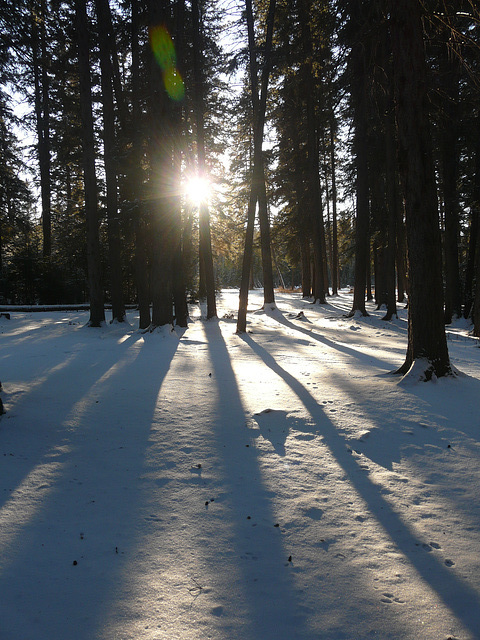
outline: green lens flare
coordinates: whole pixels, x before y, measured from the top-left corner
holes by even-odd
[[[151,27],[150,34],[150,41],[153,53],[160,67],[163,71],[176,66],[176,57],[174,44],[166,28],[162,26]]]
[[[169,96],[174,100],[178,101],[182,100],[185,94],[185,90],[184,83],[180,74],[176,68],[171,68],[166,70],[163,75],[164,78],[165,88]]]
[[[178,101],[182,100],[185,94],[185,87],[181,76],[176,67],[176,56],[174,44],[168,30],[163,26],[157,26],[150,29],[150,43],[156,60],[162,70],[165,87],[168,94],[173,100]]]

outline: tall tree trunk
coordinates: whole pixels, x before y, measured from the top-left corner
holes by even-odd
[[[247,216],[247,221],[239,301],[239,308],[237,322],[237,333],[242,333],[246,331],[246,318],[248,302],[248,294],[253,253],[253,242],[256,204],[259,197],[260,184],[265,185],[262,148],[264,129],[267,93],[270,70],[270,56],[275,13],[276,0],[270,0],[267,17],[267,24],[265,50],[265,62],[262,70],[260,87],[260,98],[258,94],[258,76],[253,25],[253,13],[251,0],[246,1],[250,64],[250,74],[253,105],[254,131],[254,154],[253,171]],[[270,256],[270,265],[263,263],[264,270],[264,300],[265,304],[274,302],[273,286],[273,270]],[[267,240],[265,225],[263,231],[264,240]],[[271,281],[267,273],[269,267],[271,274]],[[267,283],[265,280],[267,274]]]
[[[115,119],[114,100],[112,83],[113,79],[113,72],[108,40],[108,32],[111,21],[109,5],[101,0],[96,0],[96,6],[98,27],[101,73],[103,117],[104,162],[106,191],[106,203],[108,227],[109,260],[112,309],[112,321],[121,322],[125,321],[125,308],[123,294],[123,285],[121,251],[121,240],[117,188],[118,161],[117,163],[118,150],[117,139],[115,129]]]
[[[408,291],[407,264],[406,256],[407,252],[406,245],[406,228],[404,218],[404,206],[403,201],[397,196],[396,210],[397,214],[396,223],[396,237],[395,256],[397,275],[397,301],[401,303],[405,302],[405,295]]]
[[[332,262],[331,267],[332,289],[332,295],[337,295],[339,286],[339,269],[338,246],[338,233],[337,210],[337,198],[336,175],[335,142],[334,127],[333,116],[330,123],[330,157],[332,176]]]
[[[182,215],[181,196],[177,188],[172,202],[174,209],[175,222],[173,226],[173,267],[172,271],[173,281],[173,295],[176,325],[184,328],[188,326],[188,308],[186,295],[185,267],[182,242]],[[183,147],[182,149],[183,127],[183,109],[181,100],[176,100],[172,106],[173,129],[174,133],[173,144],[173,180],[176,185],[180,185],[181,181]],[[183,61],[185,48],[184,38],[185,28],[185,0],[177,0],[175,7],[176,33],[175,42],[178,65]]]
[[[321,191],[320,186],[320,176],[319,153],[317,120],[315,110],[315,77],[313,72],[312,63],[313,52],[312,35],[310,27],[310,15],[311,5],[309,0],[301,0],[298,6],[299,16],[301,22],[303,53],[304,58],[301,71],[303,97],[305,101],[306,111],[307,146],[307,160],[308,164],[306,180],[307,184],[308,208],[310,215],[310,226],[312,236],[315,272],[313,296],[315,301],[321,304],[326,304],[325,295],[327,288],[327,283],[325,277],[325,241]]]
[[[365,18],[361,15],[360,4],[354,1],[350,3],[352,26],[356,34],[356,38],[350,56],[351,93],[352,93],[354,129],[354,146],[356,177],[356,213],[355,236],[355,261],[353,306],[349,314],[351,316],[358,312],[367,317],[365,298],[367,283],[367,270],[369,266],[369,219],[370,215],[369,204],[368,151],[368,111],[367,102],[369,98],[367,91],[370,80],[368,70],[369,61],[367,61],[366,46],[363,35]]]
[[[391,27],[400,160],[404,181],[409,269],[409,291],[408,344],[406,358],[398,373],[407,374],[416,362],[419,366],[411,373],[421,381],[452,374],[447,345],[444,323],[441,245],[431,135],[428,116],[427,75],[419,0],[391,0],[390,5]]]
[[[352,316],[359,311],[363,316],[367,316],[365,301],[367,282],[367,273],[369,257],[369,197],[367,151],[367,137],[365,132],[366,122],[361,118],[357,109],[355,121],[355,127],[356,181],[356,213],[355,236],[355,261],[353,306],[349,315]]]
[[[51,239],[51,186],[50,167],[51,163],[50,146],[50,112],[49,79],[47,66],[48,60],[46,46],[46,17],[47,13],[46,0],[41,1],[32,5],[32,54],[34,78],[35,106],[36,123],[40,176],[40,185],[42,209],[43,253],[44,258],[49,258],[52,250]]]
[[[441,161],[445,217],[445,239],[444,243],[445,259],[445,324],[451,324],[453,317],[461,317],[461,283],[460,279],[458,247],[459,239],[459,224],[457,182],[459,161],[458,146],[458,88],[459,79],[456,59],[452,59],[452,53],[448,51],[446,42],[443,47],[442,58],[442,75],[444,86],[444,102],[441,137]]]
[[[167,50],[174,46],[165,27],[170,21],[170,12],[166,0],[159,1],[150,0],[148,4],[148,18],[152,47],[150,74],[149,111],[150,138],[149,143],[150,167],[149,189],[150,219],[152,234],[152,261],[151,282],[152,304],[152,329],[173,324],[173,251],[175,244],[175,227],[179,221],[175,217],[176,206],[175,191],[179,189],[174,183],[175,170],[174,163],[174,141],[175,129],[173,125],[172,105],[166,91],[162,72],[155,57],[165,46]]]
[[[397,208],[398,199],[397,194],[397,175],[395,125],[394,110],[394,102],[390,99],[385,118],[386,132],[385,130],[386,161],[386,193],[387,215],[388,219],[386,267],[387,312],[383,319],[388,321],[397,316],[397,311],[395,289],[396,272],[395,267],[395,260],[397,229],[397,221],[398,217]]]
[[[474,336],[480,337],[480,125],[476,131],[477,139],[475,161],[474,195],[473,196],[474,207],[473,215],[476,220],[476,246],[475,275],[476,281],[475,294],[473,306]],[[472,234],[473,232],[473,221],[472,223]]]
[[[83,161],[86,221],[87,229],[87,260],[90,306],[90,313],[89,326],[98,327],[105,321],[103,291],[101,279],[101,268],[96,174],[95,169],[95,156],[94,135],[89,53],[90,48],[89,37],[90,33],[86,8],[86,0],[75,0],[75,24],[78,54],[80,101],[83,141]]]
[[[148,246],[147,237],[149,232],[144,203],[145,201],[143,190],[144,179],[142,166],[143,150],[140,122],[141,115],[140,96],[140,61],[139,38],[139,0],[132,0],[131,38],[132,56],[132,148],[128,171],[132,204],[132,214],[134,222],[135,242],[135,276],[139,313],[139,329],[146,330],[151,323],[148,257]]]
[[[201,43],[201,24],[199,11],[198,0],[192,0],[193,56],[194,86],[194,104],[199,177],[206,178],[205,126],[204,120],[205,106],[204,94],[205,90],[203,51]],[[217,317],[215,290],[215,284],[211,237],[210,219],[208,202],[202,201],[199,208],[199,246],[200,260],[203,266],[205,279],[205,290],[207,302],[207,319]]]
[[[260,80],[260,96],[258,90],[258,72],[256,46],[255,42],[253,9],[251,0],[246,0],[246,6],[249,52],[249,65],[254,124],[254,168],[252,182],[252,189],[255,189],[258,205],[262,261],[264,294],[264,304],[274,304],[273,269],[271,251],[270,225],[268,215],[264,161],[262,149],[268,85],[271,65],[271,51],[275,16],[276,0],[270,0],[268,9],[266,25],[266,35],[264,59]]]

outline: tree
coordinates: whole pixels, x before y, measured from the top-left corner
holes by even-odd
[[[89,327],[98,327],[105,321],[103,292],[101,277],[101,271],[97,190],[97,183],[95,165],[95,146],[92,107],[92,96],[90,70],[90,49],[89,36],[90,32],[86,8],[86,0],[75,0],[75,28],[78,56],[80,102],[83,137],[83,159],[85,210],[87,229],[87,254],[90,307]]]
[[[265,175],[262,151],[268,85],[271,61],[271,50],[274,24],[276,0],[270,0],[266,24],[265,51],[260,83],[260,96],[258,92],[258,77],[255,42],[253,24],[253,14],[251,0],[246,0],[249,49],[250,86],[251,90],[253,111],[253,146],[254,152],[252,179],[248,208],[246,233],[239,301],[239,309],[237,323],[237,333],[246,332],[246,317],[248,301],[248,294],[253,247],[253,237],[256,205],[259,201],[259,214],[262,236],[262,260],[264,271],[264,304],[274,304],[273,281],[268,216],[266,209]]]
[[[50,257],[52,251],[51,230],[51,186],[50,169],[51,165],[50,148],[50,105],[47,42],[47,31],[46,27],[47,15],[47,0],[32,1],[31,10],[31,45],[34,82],[34,95],[40,180],[42,211],[43,245],[43,254],[45,258]]]
[[[96,0],[96,4],[100,58],[103,116],[104,161],[106,190],[106,207],[107,211],[110,277],[112,308],[112,321],[121,322],[125,321],[125,307],[123,297],[123,285],[121,255],[121,244],[118,199],[118,187],[117,183],[119,146],[115,129],[115,115],[113,85],[113,68],[111,56],[116,54],[110,50],[109,43],[112,22],[108,0]]]
[[[198,173],[201,178],[205,180],[206,172],[205,127],[204,117],[205,105],[204,93],[205,89],[203,52],[201,44],[201,24],[198,0],[192,0],[193,59],[194,107],[196,130]],[[211,239],[210,219],[207,199],[203,199],[199,204],[199,248],[200,260],[205,278],[205,287],[207,303],[207,320],[217,316],[215,294],[215,283]]]
[[[396,108],[401,169],[404,182],[409,270],[409,287],[408,342],[406,358],[398,373],[406,374],[416,365],[412,373],[422,381],[454,374],[450,363],[444,325],[441,247],[432,142],[428,116],[427,73],[424,49],[420,2],[416,0],[391,0],[389,7],[394,69]]]

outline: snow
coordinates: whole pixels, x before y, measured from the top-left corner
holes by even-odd
[[[238,291],[223,291],[218,301],[220,320],[203,321],[198,307],[192,307],[189,329],[141,334],[134,311],[128,311],[129,324],[86,329],[87,311],[12,312],[10,320],[0,317],[0,369],[6,413],[0,421],[0,640],[364,640],[480,639],[480,366],[480,349],[463,321],[447,328],[452,363],[463,375],[434,382],[402,384],[391,372],[403,363],[406,347],[406,310],[390,323],[380,320],[384,313],[368,306],[369,317],[345,318],[353,302],[346,290],[323,306],[304,301],[299,294],[277,294],[275,305],[263,313],[261,292],[251,293],[248,334],[235,335]]]

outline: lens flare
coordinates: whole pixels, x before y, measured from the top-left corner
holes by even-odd
[[[165,71],[163,76],[166,90],[168,94],[173,100],[178,101],[182,100],[185,94],[185,89],[184,84],[182,78],[180,74],[176,68],[170,68]]]
[[[176,66],[176,55],[174,43],[167,29],[163,26],[155,26],[150,29],[150,44],[155,58],[162,71],[165,88],[168,94],[173,100],[179,101],[183,99],[185,92],[184,82]]]

